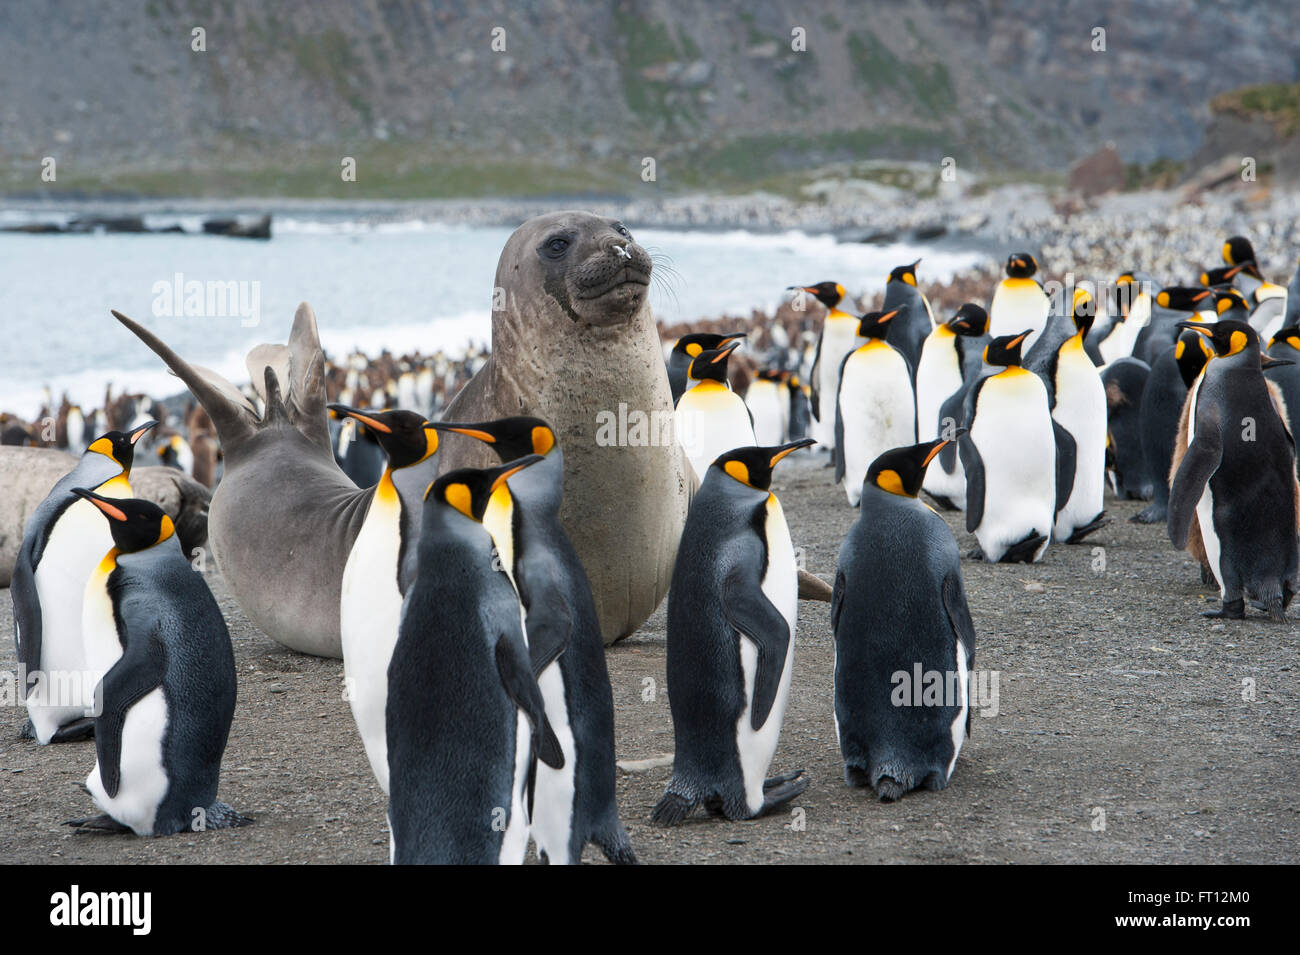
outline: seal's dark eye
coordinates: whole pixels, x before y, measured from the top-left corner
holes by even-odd
[[[546,250],[551,256],[556,257],[563,255],[569,246],[569,240],[562,237],[554,237],[547,241],[545,245]]]
[[[624,226],[621,223],[616,226],[617,231],[623,236],[630,239],[631,235],[630,231]]]

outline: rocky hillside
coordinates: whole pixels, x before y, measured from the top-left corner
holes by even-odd
[[[1288,5],[1258,0],[1064,0],[1050,15],[1030,0],[823,0],[793,14],[786,0],[612,0],[487,0],[415,3],[404,0],[316,0],[299,3],[226,0],[46,0],[0,6],[0,186],[11,193],[58,190],[323,195],[443,195],[558,192],[634,193],[642,188],[643,158],[653,156],[658,187],[779,188],[792,175],[843,159],[954,160],[988,175],[1054,174],[1111,140],[1128,164],[1187,158],[1200,146],[1212,96],[1249,84],[1296,80],[1300,41]],[[39,159],[58,158],[57,186],[40,183]],[[345,155],[357,159],[357,183],[343,184],[339,165]],[[1105,30],[1105,50],[1094,50],[1098,28]]]

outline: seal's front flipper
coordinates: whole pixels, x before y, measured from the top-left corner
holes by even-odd
[[[51,738],[50,743],[63,743],[81,741],[94,738],[95,720],[89,717],[85,717],[64,725],[57,730]]]

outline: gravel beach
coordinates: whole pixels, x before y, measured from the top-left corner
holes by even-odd
[[[618,774],[621,812],[641,861],[649,863],[859,863],[863,862],[1132,863],[1296,862],[1300,829],[1300,635],[1295,624],[1220,623],[1200,618],[1208,597],[1191,560],[1169,546],[1163,528],[1129,524],[1140,503],[1109,501],[1112,523],[1083,546],[1050,546],[1041,565],[992,565],[962,561],[978,638],[976,668],[997,677],[996,715],[977,715],[948,789],[939,793],[917,792],[892,805],[844,785],[833,719],[833,651],[826,603],[801,603],[792,692],[773,772],[804,767],[812,783],[793,811],[742,824],[696,817],[674,830],[654,828],[646,820],[670,773],[668,765]],[[341,662],[297,655],[273,643],[243,617],[214,569],[207,576],[231,627],[241,695],[223,767],[221,798],[258,820],[251,828],[157,838],[73,833],[62,821],[95,813],[79,786],[94,763],[93,742],[41,747],[17,737],[26,713],[20,706],[0,707],[0,861],[23,863],[383,863],[389,855],[385,803],[369,772],[342,690]],[[665,626],[662,606],[639,633],[609,650],[620,760],[646,760],[672,752],[673,738],[665,681]],[[854,516],[817,456],[779,469],[775,488],[810,570],[830,580],[840,541]],[[974,543],[955,515],[947,515],[964,553]],[[13,630],[8,593],[0,601],[0,631]],[[15,672],[13,645],[4,639],[0,671]],[[1254,680],[1254,701],[1242,699],[1246,679]],[[589,846],[584,862],[604,862]]]

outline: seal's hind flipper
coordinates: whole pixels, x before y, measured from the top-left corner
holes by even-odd
[[[324,354],[320,343],[316,319],[310,305],[303,301],[297,308],[287,347],[288,356],[287,402],[293,422],[300,432],[327,451],[331,448],[326,407],[327,398],[324,375]]]
[[[189,364],[153,333],[118,311],[112,310],[113,316],[141,340],[165,362],[173,373],[183,381],[210,417],[217,430],[219,439],[227,450],[256,433],[256,415],[254,409],[232,384],[210,370]]]

